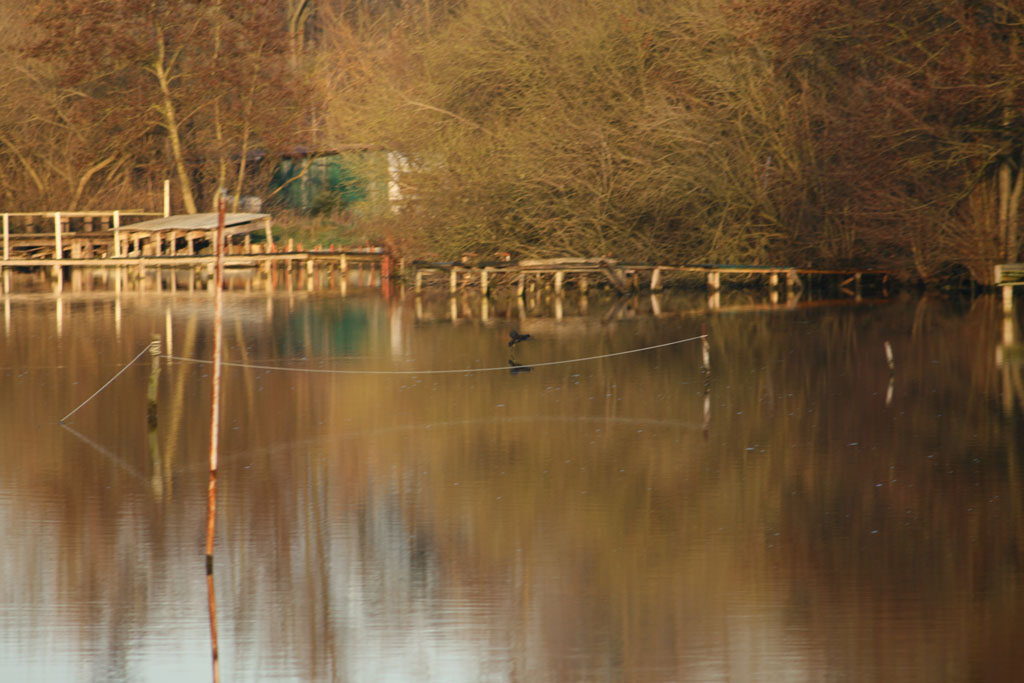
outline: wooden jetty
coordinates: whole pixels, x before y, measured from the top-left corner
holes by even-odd
[[[114,236],[122,227],[158,214],[136,210],[113,210],[109,211],[63,211],[2,213],[2,256],[4,260],[21,257],[31,258],[49,256],[59,258],[66,254],[75,257],[90,256],[109,252]]]
[[[84,259],[129,256],[148,256],[175,255],[180,250],[194,256],[196,241],[211,243],[217,227],[218,215],[213,213],[146,218],[161,215],[139,211],[57,212],[3,214],[3,260],[32,259]],[[229,246],[241,240],[248,247],[251,233],[264,231],[267,245],[273,245],[270,214],[226,214],[225,232]]]
[[[190,268],[212,272],[216,260],[209,247],[215,240],[218,218],[216,213],[170,216],[148,219],[152,215],[141,212],[106,211],[102,212],[52,212],[29,214],[3,214],[3,250],[0,266],[4,294],[11,291],[10,273],[15,269],[27,270],[50,269],[54,277],[56,292],[62,290],[65,271],[73,269],[124,269],[139,277],[149,268]],[[275,266],[283,265],[288,271],[299,265],[311,276],[320,265],[346,274],[350,264],[361,270],[367,264],[381,271],[382,287],[390,276],[390,256],[379,248],[364,248],[339,251],[296,250],[291,239],[283,252],[274,247],[271,215],[259,213],[230,213],[225,216],[225,265],[230,268],[257,268],[268,275]],[[40,230],[40,221],[52,221],[52,228],[47,232]]]

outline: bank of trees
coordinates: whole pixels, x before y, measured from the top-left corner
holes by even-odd
[[[249,162],[301,144],[317,150],[368,143],[402,154],[401,210],[379,219],[381,236],[410,251],[442,257],[510,251],[522,255],[613,255],[623,258],[806,265],[855,264],[895,267],[928,281],[964,271],[985,282],[992,263],[1020,258],[1020,203],[1024,180],[1024,10],[1017,0],[832,3],[825,0],[516,0],[222,0],[207,3],[94,0],[40,0],[36,15],[6,4],[3,20],[22,26],[17,45],[8,31],[0,77],[9,96],[0,107],[0,159],[4,203],[36,197],[89,204],[172,174],[188,211],[209,203],[217,188],[266,195],[265,181]]]
[[[6,89],[1,117],[4,204],[22,209],[148,205],[149,194],[160,189],[162,178],[173,178],[181,211],[209,210],[220,188],[237,198],[264,183],[267,170],[259,162],[305,139],[310,101],[298,86],[304,75],[293,56],[285,6],[276,0],[217,0],[209,3],[184,0],[41,0],[29,12],[4,2],[7,18],[19,28],[5,32],[2,70]]]

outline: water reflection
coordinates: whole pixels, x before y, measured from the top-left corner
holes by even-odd
[[[767,294],[722,291],[719,312],[708,312],[703,294],[611,299],[565,295],[558,320],[554,299],[491,299],[485,317],[477,299],[447,297],[388,301],[360,290],[291,288],[283,280],[275,292],[234,282],[224,298],[227,360],[292,368],[425,371],[414,375],[336,375],[226,367],[216,575],[224,680],[578,681],[583,680],[1012,680],[1018,665],[1012,641],[1024,625],[1021,543],[1024,533],[1019,444],[1021,366],[994,299],[961,303],[931,298],[845,306],[773,308]],[[210,357],[210,297],[204,289],[136,293],[134,284],[117,292],[7,297],[0,353],[0,520],[5,551],[0,609],[0,680],[208,680],[209,650],[203,558],[210,368],[180,361],[160,361],[155,435],[145,409],[154,370],[148,359],[135,364],[62,430],[55,421],[109,378],[157,335],[181,357]],[[514,348],[516,364],[596,356],[698,335],[704,323],[710,336],[706,359],[699,343],[525,372],[427,374],[430,369],[508,367],[510,329],[533,336]]]

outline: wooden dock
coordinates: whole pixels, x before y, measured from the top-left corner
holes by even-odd
[[[3,261],[22,258],[63,260],[131,256],[152,256],[175,255],[180,251],[190,255],[197,254],[196,244],[210,244],[217,229],[218,213],[170,216],[148,219],[156,214],[139,211],[109,211],[65,212],[58,211],[37,213],[2,213]],[[262,230],[267,245],[273,244],[270,214],[233,213],[225,215],[226,244],[249,246],[251,234]]]

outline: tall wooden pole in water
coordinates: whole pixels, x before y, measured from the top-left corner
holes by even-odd
[[[213,670],[213,679],[215,683],[219,682],[219,661],[213,569],[213,556],[215,532],[216,504],[216,486],[218,463],[218,448],[222,354],[222,337],[223,241],[225,221],[225,198],[221,196],[218,202],[218,223],[215,247],[216,260],[215,273],[213,361],[211,400],[210,435],[206,554],[206,568],[211,634],[211,647]]]

